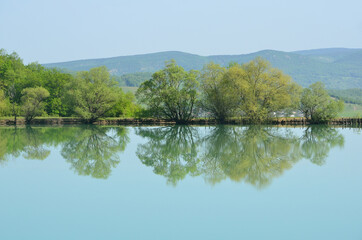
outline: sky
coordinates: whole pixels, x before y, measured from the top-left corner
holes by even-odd
[[[45,63],[140,54],[164,51],[180,51],[202,55],[243,54],[269,49],[287,51],[337,47],[354,48],[362,48],[362,0],[305,0],[301,1],[287,0],[180,0],[104,0],[100,1],[86,0],[0,0],[0,47],[9,53],[15,50],[26,63],[34,62]]]

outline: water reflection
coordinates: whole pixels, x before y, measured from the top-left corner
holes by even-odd
[[[111,173],[112,168],[114,168],[118,165],[120,161],[118,153],[124,151],[129,140],[126,129],[124,128],[116,128],[111,131],[109,129],[95,126],[86,126],[81,128],[77,128],[74,132],[74,137],[64,143],[61,154],[67,162],[69,162],[74,170],[80,175],[89,175],[95,178],[108,178]]]
[[[252,185],[258,188],[262,188],[270,184],[274,178],[280,176],[288,169],[302,159],[307,159],[314,164],[319,165],[324,164],[332,147],[344,147],[344,137],[337,129],[326,126],[310,126],[306,128],[281,128],[266,126],[222,126],[206,127],[176,126],[168,127],[141,127],[135,128],[136,134],[144,139],[146,143],[138,144],[136,153],[142,164],[153,169],[154,173],[165,177],[168,183],[175,185],[187,176],[201,176],[210,184],[215,184],[227,179]],[[58,146],[62,156],[76,174],[106,179],[110,176],[112,171],[120,162],[120,153],[124,151],[130,140],[128,127],[89,126],[73,127],[48,127],[0,128],[0,164],[21,156],[26,159],[45,160],[50,154],[52,149]]]
[[[49,156],[51,147],[61,147],[61,153],[64,159],[71,164],[71,168],[80,175],[89,175],[96,178],[108,178],[112,170],[120,161],[118,153],[124,151],[129,140],[128,133],[128,128],[120,127],[79,126],[81,127],[33,127],[19,128],[0,128],[0,163],[5,163],[9,160],[21,156],[27,159],[32,159],[43,160]]]
[[[336,129],[325,126],[320,127],[316,126],[312,126],[307,128],[304,132],[304,134],[301,140],[302,144],[301,149],[302,147],[303,157],[318,165],[323,165],[331,149],[335,147],[344,147],[344,139],[343,135],[339,133]]]
[[[183,179],[188,174],[193,176],[198,175],[198,169],[197,165],[199,161],[198,157],[199,147],[199,135],[197,129],[187,126],[175,126],[171,127],[147,128],[137,128],[136,133],[149,141],[145,144],[140,144],[137,149],[136,153],[141,162],[147,166],[153,167],[155,173],[166,177],[169,183],[174,184]]]
[[[44,160],[50,154],[50,150],[47,147],[44,140],[48,138],[44,134],[43,129],[39,128],[34,129],[30,127],[22,128],[18,128],[7,128],[1,129],[0,134],[0,150],[1,148],[0,157],[0,162],[5,162],[11,158],[16,158],[20,156],[24,157],[26,159]]]
[[[202,175],[207,182],[214,184],[227,178],[238,182],[242,181],[260,188],[264,187],[271,183],[272,179],[279,176],[286,170],[291,168],[295,163],[304,158],[308,159],[312,162],[319,165],[323,164],[331,148],[338,146],[343,148],[344,140],[343,136],[335,129],[324,126],[311,126],[305,129],[301,135],[296,134],[292,129],[261,126],[238,127],[234,126],[219,126],[203,129],[207,132],[201,136],[201,131],[196,128],[187,126],[173,126],[175,127],[152,128],[138,128],[136,133],[148,140],[146,144],[138,145],[137,154],[142,163],[153,168],[155,173],[166,177],[167,181],[174,185],[188,175],[194,176]]]

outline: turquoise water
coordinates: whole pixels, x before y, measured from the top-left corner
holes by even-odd
[[[81,126],[77,127],[64,127],[0,128],[0,239],[211,239],[362,239],[362,129],[348,129],[323,127],[295,128],[280,128],[260,126],[246,127],[226,126],[206,127],[102,127]]]

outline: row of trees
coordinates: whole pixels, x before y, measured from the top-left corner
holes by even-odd
[[[148,109],[155,116],[170,119],[179,123],[186,122],[201,112],[208,113],[213,117],[222,122],[228,118],[240,116],[248,118],[253,122],[263,122],[274,116],[275,112],[282,111],[300,110],[305,116],[314,122],[322,122],[335,117],[343,108],[343,102],[334,100],[329,96],[322,83],[316,83],[305,89],[297,84],[288,76],[278,69],[272,68],[268,62],[259,57],[252,61],[242,65],[233,62],[226,68],[214,63],[207,64],[200,73],[193,70],[187,72],[174,61],[169,61],[164,69],[153,74],[151,79],[142,83],[137,92],[137,97]]]
[[[137,112],[139,107],[135,103],[135,96],[131,93],[124,93],[115,80],[110,75],[106,67],[102,67],[94,68],[89,71],[79,72],[73,75],[62,72],[56,69],[46,69],[39,64],[35,63],[24,65],[17,53],[7,54],[4,50],[0,50],[0,116],[13,116],[15,119],[20,115],[25,117],[26,122],[30,122],[35,116],[57,116],[64,117],[77,116],[83,118],[85,121],[92,122],[101,117],[109,117],[132,116]]]
[[[186,71],[172,60],[166,63],[165,68],[153,74],[150,80],[143,82],[137,92],[137,99],[141,105],[136,104],[134,95],[130,93],[124,93],[117,83],[110,75],[106,67],[93,68],[88,71],[79,72],[74,75],[64,73],[56,69],[46,69],[35,62],[25,66],[17,54],[8,54],[1,49],[0,54],[0,116],[14,116],[15,122],[18,115],[24,116],[27,123],[37,116],[58,116],[62,117],[77,116],[88,122],[93,122],[102,117],[122,117],[129,116],[166,118],[180,123],[184,123],[195,117],[210,116],[222,122],[229,118],[243,116],[254,122],[263,122],[274,116],[275,112],[284,111],[300,110],[305,116],[315,122],[322,122],[334,117],[343,107],[343,102],[331,99],[321,83],[317,83],[304,90],[289,77],[279,70],[271,67],[267,61],[259,58],[245,64],[230,63],[228,67],[223,67],[217,64],[211,63],[207,64],[201,72],[193,70]]]

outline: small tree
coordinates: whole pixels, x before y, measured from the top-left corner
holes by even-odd
[[[185,71],[182,67],[178,66],[174,60],[166,62],[166,67],[163,69],[153,74],[151,79],[143,82],[137,92],[137,96],[141,103],[145,104],[154,116],[161,117],[174,121],[177,123],[184,123],[191,119],[197,98],[197,91],[198,83],[196,79],[197,75],[195,71]]]
[[[337,116],[339,112],[343,111],[344,106],[344,102],[340,100],[335,100],[330,97],[325,89],[324,84],[320,82],[316,82],[307,88],[303,90],[300,105],[300,111],[303,112],[304,116],[308,119],[315,123],[320,122],[324,122]]]
[[[44,109],[45,105],[44,101],[48,96],[49,98],[49,92],[45,89],[41,87],[38,87],[34,88],[27,88],[22,91],[22,99],[21,97],[22,103],[21,110],[27,124],[29,124],[36,116],[40,116],[44,113]]]
[[[131,92],[124,93],[122,89],[120,87],[117,93],[117,100],[115,104],[112,109],[107,112],[105,116],[108,117],[133,117],[137,114],[136,113],[140,108],[140,106],[135,103],[135,97],[133,93]]]

